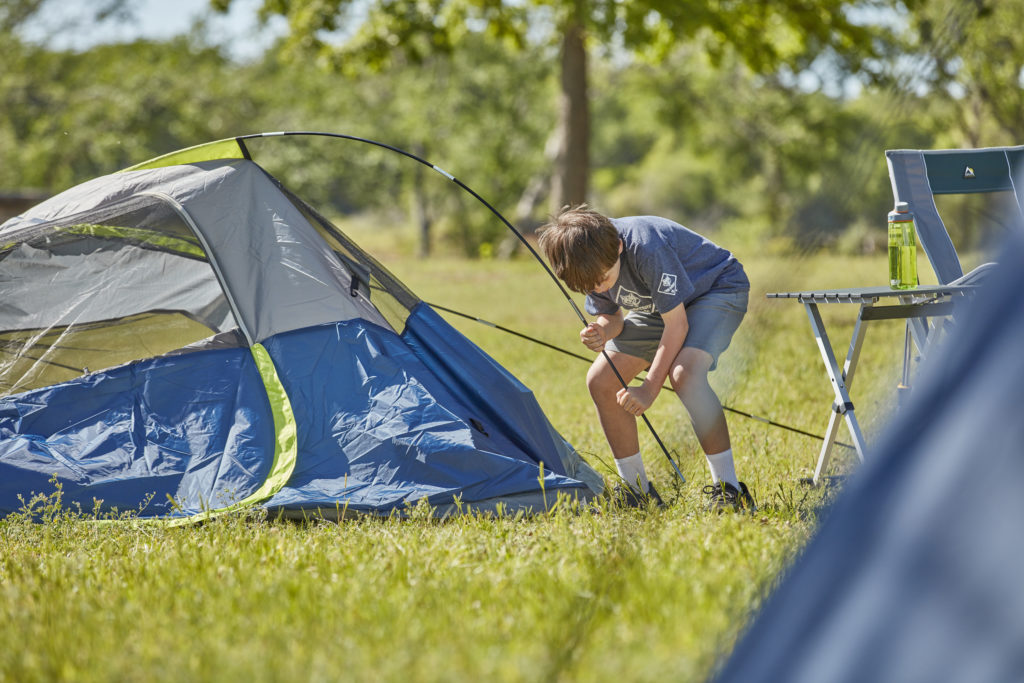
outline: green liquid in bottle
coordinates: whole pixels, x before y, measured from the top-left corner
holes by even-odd
[[[917,268],[916,247],[914,243],[893,245],[890,241],[889,251],[889,266],[890,286],[894,289],[911,289],[917,287]]]
[[[897,202],[894,210],[888,215],[888,257],[890,288],[899,290],[916,288],[918,283],[917,270],[916,243],[916,230],[913,215],[910,211],[908,202]]]

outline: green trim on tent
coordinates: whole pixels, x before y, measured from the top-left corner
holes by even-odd
[[[75,235],[90,236],[102,239],[121,239],[150,245],[162,251],[200,259],[207,260],[206,254],[199,242],[183,238],[174,237],[157,231],[140,228],[84,223],[66,226],[56,226],[52,228],[54,232]],[[25,240],[16,240],[5,243],[0,243],[0,254],[9,251]]]
[[[276,442],[272,465],[269,474],[259,489],[242,500],[222,508],[213,509],[184,518],[165,518],[157,521],[173,526],[183,525],[200,521],[229,512],[245,508],[270,498],[281,490],[292,475],[297,459],[297,426],[290,401],[269,354],[261,344],[257,343],[250,348],[263,381],[272,410]]]
[[[223,159],[242,159],[247,158],[245,152],[236,137],[207,143],[169,153],[127,168],[121,172],[149,169]]]
[[[206,259],[206,254],[198,242],[185,239],[172,237],[156,231],[138,228],[83,223],[69,226],[59,226],[54,229],[59,232],[109,239],[124,239],[154,245],[165,251]]]
[[[272,410],[276,437],[275,454],[270,474],[262,487],[252,496],[259,496],[261,500],[272,496],[282,489],[292,475],[297,459],[297,425],[291,404],[285,389],[281,382],[269,353],[262,344],[256,343],[251,348],[266,389]]]

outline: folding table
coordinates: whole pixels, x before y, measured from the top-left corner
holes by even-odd
[[[864,461],[865,441],[854,411],[854,406],[849,393],[863,342],[866,322],[880,320],[907,319],[908,332],[921,356],[925,355],[930,343],[935,337],[934,326],[928,322],[929,318],[952,315],[955,297],[963,296],[976,287],[968,285],[930,285],[907,290],[895,290],[886,286],[795,292],[767,293],[767,299],[795,299],[804,305],[834,393],[834,400],[827,430],[814,474],[813,483],[818,484],[829,461],[841,418],[845,420],[860,462]],[[819,304],[860,304],[845,363],[840,369],[819,310]],[[909,358],[904,357],[904,376],[909,372]]]

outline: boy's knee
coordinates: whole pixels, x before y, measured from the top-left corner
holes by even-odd
[[[591,395],[595,396],[605,392],[607,382],[600,369],[596,365],[589,368],[586,378],[586,385]]]
[[[587,374],[586,381],[587,387],[590,394],[594,399],[610,394],[614,395],[621,386],[621,385],[611,369],[603,365],[596,364],[591,366]]]
[[[709,365],[707,361],[710,356],[707,352],[687,353],[689,349],[685,349],[678,356],[669,373],[670,384],[677,393],[684,394],[695,388],[700,388],[707,384]]]
[[[694,375],[692,371],[685,365],[678,363],[671,368],[669,379],[671,387],[677,392],[682,393],[686,391],[692,383]]]

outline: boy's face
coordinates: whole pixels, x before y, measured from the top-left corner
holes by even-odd
[[[614,285],[618,278],[621,265],[621,259],[617,258],[615,262],[602,278],[595,286],[593,291],[597,293],[602,293],[608,291]],[[621,254],[623,246],[620,239],[618,253]]]

